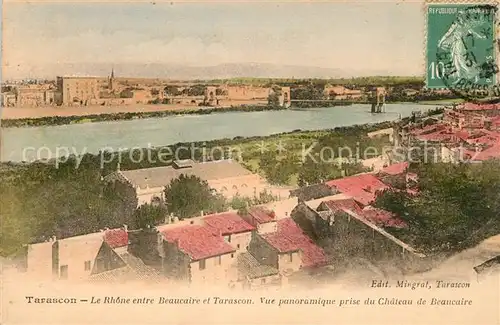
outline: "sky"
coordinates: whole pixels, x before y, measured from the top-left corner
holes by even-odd
[[[57,75],[57,66],[70,64],[82,66],[90,64],[138,64],[155,63],[182,66],[212,66],[229,63],[266,63],[340,69],[354,74],[358,71],[384,71],[388,75],[423,75],[424,19],[421,2],[360,2],[242,3],[171,3],[167,2],[147,3],[3,3],[3,78],[44,77],[33,74]]]

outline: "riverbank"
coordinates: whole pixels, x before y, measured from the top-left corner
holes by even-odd
[[[410,117],[413,111],[428,112],[431,107],[423,105],[406,105],[388,104],[384,114],[370,114],[370,107],[366,105],[353,105],[348,107],[305,109],[298,110],[290,109],[268,110],[242,113],[238,112],[203,114],[186,114],[160,118],[131,118],[127,120],[114,120],[97,123],[74,123],[67,125],[20,127],[1,128],[2,143],[0,157],[1,161],[30,161],[35,157],[40,159],[53,157],[68,151],[72,153],[98,153],[102,150],[118,150],[122,148],[140,148],[161,146],[167,143],[191,142],[240,137],[264,136],[298,130],[321,130],[397,120],[401,117]]]
[[[57,115],[51,116],[20,118],[6,118],[2,117],[1,125],[3,128],[22,127],[50,126],[96,122],[127,120],[150,118],[158,118],[181,115],[205,115],[213,113],[236,112],[251,112],[284,110],[285,108],[280,106],[260,105],[247,105],[223,107],[207,107],[187,106],[165,105],[143,105],[141,106],[116,106],[106,107],[107,112],[98,111],[95,113],[90,113],[96,108],[86,108],[79,112],[72,108],[61,108],[59,109],[53,108]],[[116,112],[109,112],[111,110]]]
[[[147,105],[138,105],[71,107],[42,107],[32,108],[4,107],[2,113],[0,124],[3,128],[26,127],[51,126],[99,122],[155,118],[186,115],[205,115],[214,113],[237,112],[252,112],[285,110],[285,107],[261,104],[249,104],[220,107],[205,107],[185,105],[159,105],[149,104]],[[292,108],[302,109],[332,107],[344,107],[353,105],[356,103],[341,101],[323,101],[319,102],[301,102],[293,103]],[[450,105],[450,103],[435,101],[437,102],[422,102],[423,105]],[[360,102],[355,104],[371,105],[367,102]],[[403,102],[398,104],[406,104],[410,105],[415,103]]]
[[[425,105],[437,105],[450,106],[454,104],[458,104],[466,102],[464,101],[466,100],[459,98],[455,99],[447,99],[435,100],[421,101],[417,102],[418,104]]]

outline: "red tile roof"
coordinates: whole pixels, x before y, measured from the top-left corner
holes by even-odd
[[[361,213],[362,211],[361,207],[358,205],[354,199],[343,199],[341,200],[332,200],[324,202],[331,211],[334,212],[340,211],[344,209],[347,209],[352,211],[355,213]]]
[[[473,150],[466,151],[465,154],[470,160],[475,161],[482,161],[494,158],[500,158],[500,144],[496,144],[492,146],[477,152]]]
[[[278,228],[276,232],[261,235],[263,239],[267,241],[272,246],[277,249],[281,253],[285,253],[300,250],[302,251],[302,263],[304,267],[319,267],[327,264],[327,258],[322,248],[316,245],[302,230],[291,218],[286,218],[278,221],[277,220]]]
[[[189,225],[166,229],[161,233],[166,241],[177,244],[178,248],[193,260],[199,260],[211,257],[230,253],[236,250],[223,240],[223,238],[216,233],[214,229],[208,226],[192,225]]]
[[[122,228],[117,228],[115,229],[110,229],[105,231],[104,236],[104,241],[108,244],[113,248],[122,247],[128,245],[128,233]]]
[[[493,125],[499,125],[500,123],[500,116],[496,116],[496,117],[491,118],[491,121]]]
[[[407,162],[403,162],[401,163],[393,164],[386,167],[379,172],[391,175],[398,175],[404,173],[407,169],[409,165],[409,163]]]
[[[380,227],[387,227],[402,228],[406,227],[406,223],[400,219],[394,214],[388,211],[381,209],[370,207],[363,210],[361,216],[370,222]]]
[[[249,214],[258,224],[270,222],[276,220],[275,212],[266,210],[264,208],[260,207],[254,207],[250,209]]]
[[[225,212],[207,216],[203,219],[205,223],[209,226],[219,230],[223,236],[233,234],[252,231],[256,228],[250,224],[240,217],[237,212]]]
[[[468,139],[470,136],[469,132],[465,130],[460,130],[455,132],[454,131],[454,136],[459,139],[464,141]]]
[[[351,199],[344,200],[330,201],[324,202],[330,209],[334,213],[349,210],[359,216],[370,222],[375,225],[381,227],[392,227],[401,228],[406,227],[405,223],[395,215],[388,211],[381,209],[375,208],[370,206],[362,209]]]
[[[390,188],[390,187],[382,182],[372,174],[361,174],[352,176],[339,179],[333,180],[326,182],[326,185],[331,188],[335,188],[342,193],[352,197],[358,202],[362,203],[363,205],[367,205],[374,201],[376,197],[376,192]]]
[[[496,104],[481,104],[469,103],[469,102],[464,104],[464,110],[487,110],[495,110],[499,109],[499,106]]]
[[[429,125],[421,128],[419,127],[414,128],[410,130],[410,134],[417,135],[430,133],[434,132],[439,131],[445,128],[445,126],[441,124],[436,124],[432,125]]]
[[[447,141],[451,139],[452,137],[453,136],[449,133],[446,133],[442,131],[439,131],[435,132],[427,134],[421,134],[416,136],[417,139],[421,141]]]

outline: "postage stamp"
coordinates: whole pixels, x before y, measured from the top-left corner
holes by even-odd
[[[426,50],[427,60],[426,84],[427,88],[434,89],[446,88],[460,96],[469,100],[490,101],[500,99],[500,91],[497,86],[497,75],[498,69],[496,61],[497,44],[496,35],[496,21],[497,7],[490,4],[454,4],[428,3],[427,8],[427,46]]]

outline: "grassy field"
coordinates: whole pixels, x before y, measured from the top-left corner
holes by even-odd
[[[260,167],[261,157],[264,152],[276,152],[279,158],[282,159],[291,155],[300,159],[303,147],[307,148],[317,141],[322,137],[326,136],[332,132],[325,130],[321,131],[305,132],[301,132],[271,136],[263,139],[252,140],[246,141],[231,147],[242,153],[241,157],[245,166],[254,172],[258,173],[265,178],[265,173]],[[298,174],[293,174],[288,185],[296,187],[298,179]]]

